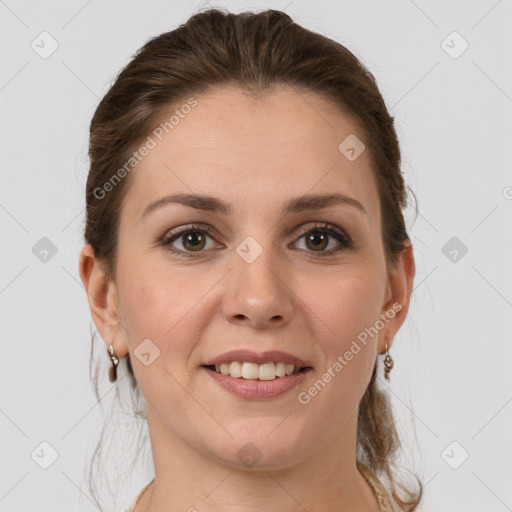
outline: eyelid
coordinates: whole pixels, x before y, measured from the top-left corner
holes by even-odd
[[[162,238],[162,241],[165,242],[172,240],[173,238],[177,238],[180,234],[195,230],[200,231],[204,231],[213,238],[213,236],[217,232],[210,226],[205,224],[195,223],[190,223],[192,224],[187,224],[174,229],[173,232],[167,231]]]
[[[299,228],[296,236],[300,238],[305,234],[316,229],[320,229],[329,230],[334,232],[345,239],[348,242],[352,242],[352,241],[345,231],[340,229],[336,225],[326,222],[320,221],[311,223],[307,223]]]
[[[313,221],[304,224],[296,230],[297,229],[291,230],[291,232],[296,231],[296,237],[300,237],[312,230],[316,228],[329,229],[344,237],[348,241],[352,241],[344,230],[342,230],[335,225],[324,221]],[[166,232],[162,238],[165,241],[177,236],[181,233],[187,232],[194,229],[201,231],[202,230],[209,234],[213,239],[213,235],[216,234],[216,230],[207,224],[195,223],[190,223],[176,228],[172,233]]]

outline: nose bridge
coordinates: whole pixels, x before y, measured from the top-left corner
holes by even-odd
[[[262,228],[256,236],[248,236],[233,250],[233,270],[230,274],[232,282],[231,291],[224,301],[224,313],[230,321],[236,320],[248,322],[255,326],[265,326],[269,322],[286,322],[291,318],[292,305],[290,285],[286,283],[286,272],[282,264],[283,260],[275,252],[270,234]]]

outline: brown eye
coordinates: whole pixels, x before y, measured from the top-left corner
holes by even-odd
[[[193,226],[185,226],[185,228],[166,235],[164,237],[160,242],[161,245],[167,247],[170,251],[182,256],[194,256],[194,253],[200,253],[209,248],[213,247],[214,245],[207,247],[208,238],[213,239],[213,230],[207,226],[201,228]],[[181,244],[181,247],[176,247],[175,244]]]
[[[322,256],[327,256],[334,255],[342,251],[352,247],[352,243],[349,237],[333,226],[329,224],[323,224],[319,226],[315,226],[311,229],[302,231],[303,234],[299,237],[299,240],[303,238],[305,239],[305,245],[309,252],[315,252]],[[330,244],[331,240],[334,240],[338,242],[338,246],[330,250],[325,250]]]
[[[306,239],[306,245],[310,248],[314,250],[323,250],[328,245],[329,235],[324,233],[314,233],[305,235]]]
[[[191,251],[201,250],[205,245],[205,238],[202,232],[195,231],[193,232],[189,232],[188,234],[182,235],[183,245],[186,250],[193,250]]]
[[[188,225],[166,235],[160,240],[160,244],[179,256],[190,257],[198,256],[207,249],[215,247],[213,234],[214,230],[208,226],[201,227],[192,225]],[[305,239],[306,249],[298,248],[310,253],[318,253],[319,256],[332,256],[352,247],[352,243],[351,239],[334,225],[325,223],[302,230],[298,240]],[[325,250],[336,241],[339,243],[329,250]],[[208,246],[208,238],[212,239],[212,245]],[[176,247],[176,244],[181,244],[181,247]]]

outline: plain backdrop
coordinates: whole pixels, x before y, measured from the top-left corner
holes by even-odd
[[[275,0],[271,1],[208,3],[235,11],[270,8],[285,10],[298,23],[343,43],[360,58],[377,79],[398,130],[403,156],[403,173],[418,200],[419,213],[415,219],[414,202],[406,213],[409,231],[415,247],[417,274],[409,315],[391,350],[395,362],[389,389],[403,438],[406,465],[417,472],[425,485],[424,512],[500,512],[512,509],[512,381],[511,377],[512,333],[512,152],[512,0],[452,1],[441,0],[335,1]],[[82,246],[88,127],[95,108],[119,70],[146,40],[176,27],[208,2],[108,0],[37,1],[0,0],[0,228],[1,232],[0,285],[1,384],[0,393],[0,512],[95,511],[83,479],[86,456],[102,416],[88,382],[91,316],[78,271],[78,255]],[[120,511],[148,480],[147,472],[124,478],[116,507]]]

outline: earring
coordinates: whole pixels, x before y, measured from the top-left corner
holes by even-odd
[[[389,373],[393,367],[394,366],[394,362],[390,355],[389,355],[387,343],[386,344],[386,356],[384,360],[384,375],[386,380],[389,381],[390,379],[389,377]]]
[[[107,354],[108,353],[112,363],[112,367],[109,370],[109,378],[110,382],[115,382],[117,378],[117,367],[119,363],[119,359],[115,352],[114,348],[113,347],[111,343],[107,350]]]

